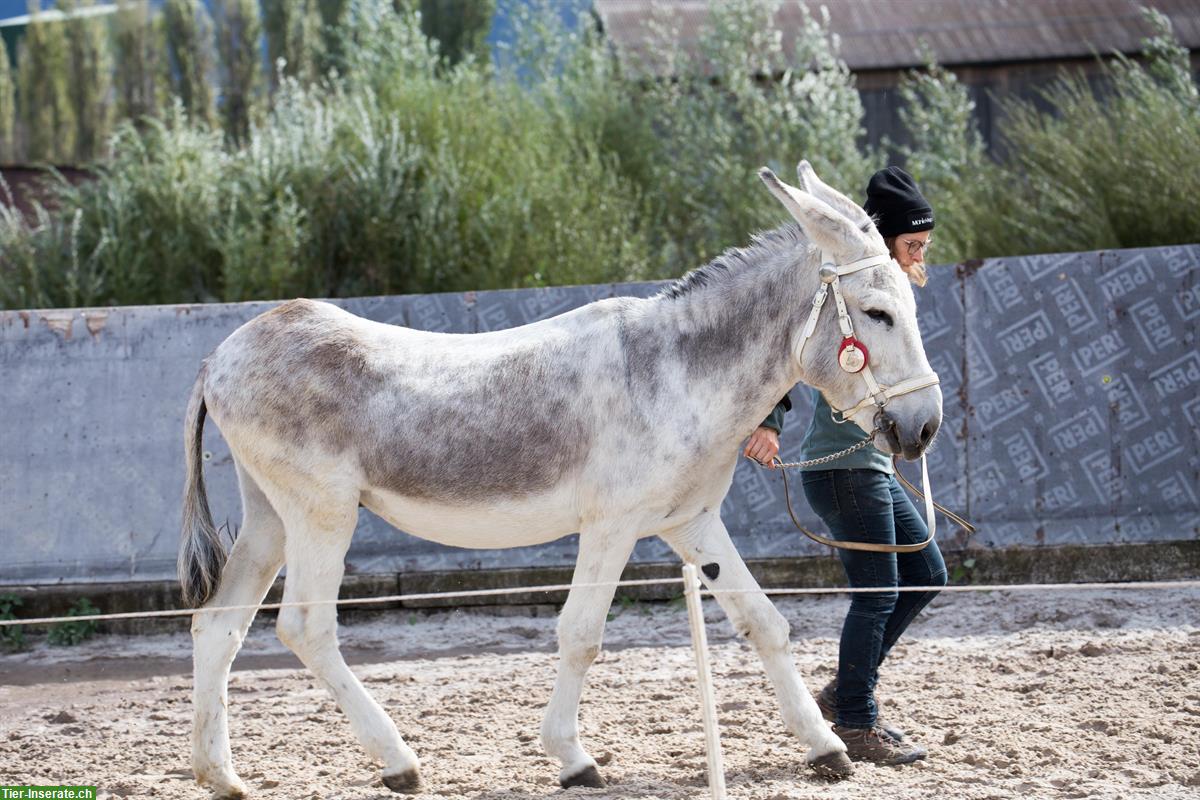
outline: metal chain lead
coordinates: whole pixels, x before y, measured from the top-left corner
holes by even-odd
[[[832,462],[866,447],[873,441],[874,435],[879,429],[875,430],[864,439],[849,447],[836,453],[821,457],[803,461],[795,462],[778,462],[774,465],[779,468],[803,468],[820,465]]]

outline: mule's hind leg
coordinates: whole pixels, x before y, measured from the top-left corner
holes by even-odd
[[[716,513],[706,512],[690,523],[663,537],[686,562],[697,565],[709,589],[736,592],[729,594],[716,594],[716,598],[730,619],[736,631],[754,644],[778,697],[786,727],[812,748],[807,759],[818,773],[831,778],[844,778],[852,774],[852,766],[845,754],[845,747],[823,719],[814,699],[798,675],[790,651],[788,622],[763,593],[735,548],[724,525]]]
[[[194,666],[192,757],[193,771],[197,782],[211,787],[219,798],[243,797],[246,789],[233,770],[227,719],[227,685],[230,667],[256,611],[251,609],[211,612],[200,611],[193,616]],[[284,531],[282,523],[260,489],[239,464],[238,473],[243,503],[243,523],[221,575],[218,589],[206,606],[254,606],[261,602],[283,563]]]
[[[286,562],[287,570],[283,600],[285,604],[322,601],[326,604],[281,608],[277,623],[278,636],[324,684],[347,717],[356,736],[370,755],[384,764],[383,781],[392,791],[413,792],[420,786],[418,758],[401,737],[394,723],[351,671],[341,655],[337,639],[337,608],[330,601],[336,600],[344,569],[344,560],[357,520],[357,500],[319,496],[314,494],[303,499],[295,498],[285,516],[287,529]]]
[[[570,590],[558,622],[559,664],[554,690],[543,721],[541,737],[545,752],[561,761],[560,784],[565,788],[573,786],[600,787],[604,785],[595,761],[580,745],[578,729],[578,707],[587,670],[600,652],[604,626],[615,591],[614,586],[589,586],[584,584],[610,583],[618,581],[636,541],[636,536],[611,526],[585,525],[579,535],[579,553]]]

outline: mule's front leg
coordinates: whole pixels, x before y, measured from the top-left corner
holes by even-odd
[[[578,728],[578,707],[587,670],[600,652],[605,621],[614,595],[615,586],[590,586],[585,584],[610,584],[618,581],[636,540],[636,536],[606,525],[587,525],[580,531],[579,553],[570,591],[558,621],[559,662],[556,682],[543,722],[541,736],[545,752],[561,761],[560,784],[565,788],[573,786],[604,787],[595,760],[580,746]]]
[[[731,594],[717,594],[716,598],[729,617],[736,631],[754,644],[777,694],[785,724],[790,731],[811,747],[807,760],[820,775],[832,778],[847,778],[853,770],[842,743],[823,719],[815,701],[797,673],[790,651],[788,622],[763,593],[738,553],[717,513],[706,511],[687,525],[664,537],[686,562],[694,564],[699,568],[704,582],[711,590],[728,590]]]

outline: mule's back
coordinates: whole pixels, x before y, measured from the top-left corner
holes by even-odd
[[[588,370],[598,369],[611,310],[596,303],[552,319],[508,331],[480,334],[438,334],[371,322],[323,302],[295,299],[250,321],[229,337],[209,358],[205,394],[211,414],[227,437],[237,438],[240,431],[268,437],[290,450],[315,448],[327,455],[342,455],[360,468],[366,484],[412,498],[468,502],[544,492],[581,466],[594,437],[593,399],[588,396]]]

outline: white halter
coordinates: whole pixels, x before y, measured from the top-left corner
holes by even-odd
[[[854,414],[873,403],[881,411],[891,398],[939,384],[939,377],[934,373],[907,379],[891,386],[881,385],[875,379],[869,365],[869,355],[853,335],[853,327],[840,288],[840,277],[871,267],[895,264],[889,255],[872,256],[840,266],[836,265],[826,252],[822,251],[820,271],[821,285],[813,298],[811,311],[803,331],[797,358],[798,363],[802,357],[804,346],[813,334],[827,295],[831,288],[836,303],[839,326],[843,336],[843,350],[851,346],[863,349],[851,359],[844,359],[839,351],[839,363],[845,371],[862,373],[867,385],[868,395],[852,408],[844,411],[833,410],[832,419],[839,424],[848,421]],[[933,541],[936,531],[935,507],[951,514],[932,500],[925,456],[921,454],[922,493],[910,485],[896,469],[898,477],[923,500],[928,536],[924,541],[912,544],[892,545],[867,542],[838,541],[811,531],[800,524],[793,510],[784,477],[785,497],[790,515],[795,526],[815,541],[840,549],[894,553],[919,551]],[[971,532],[975,529],[955,514],[951,516]],[[782,466],[801,466],[814,462],[801,462],[791,465],[780,462]],[[831,457],[815,460],[822,461]]]
[[[835,264],[826,252],[822,250],[820,273],[821,284],[812,301],[812,309],[803,330],[797,358],[798,363],[802,357],[804,347],[814,332],[827,295],[831,289],[837,309],[838,321],[845,345],[856,346],[853,327],[840,287],[840,277],[873,267],[893,264],[899,270],[899,265],[888,255],[873,256],[839,266]],[[842,368],[849,372],[857,372],[862,375],[867,386],[867,395],[857,404],[850,409],[842,410],[834,409],[833,420],[838,423],[846,422],[861,410],[873,404],[881,411],[891,398],[916,391],[939,383],[939,377],[934,373],[907,379],[891,386],[880,385],[874,377],[865,354],[860,368],[849,367],[839,358]]]

